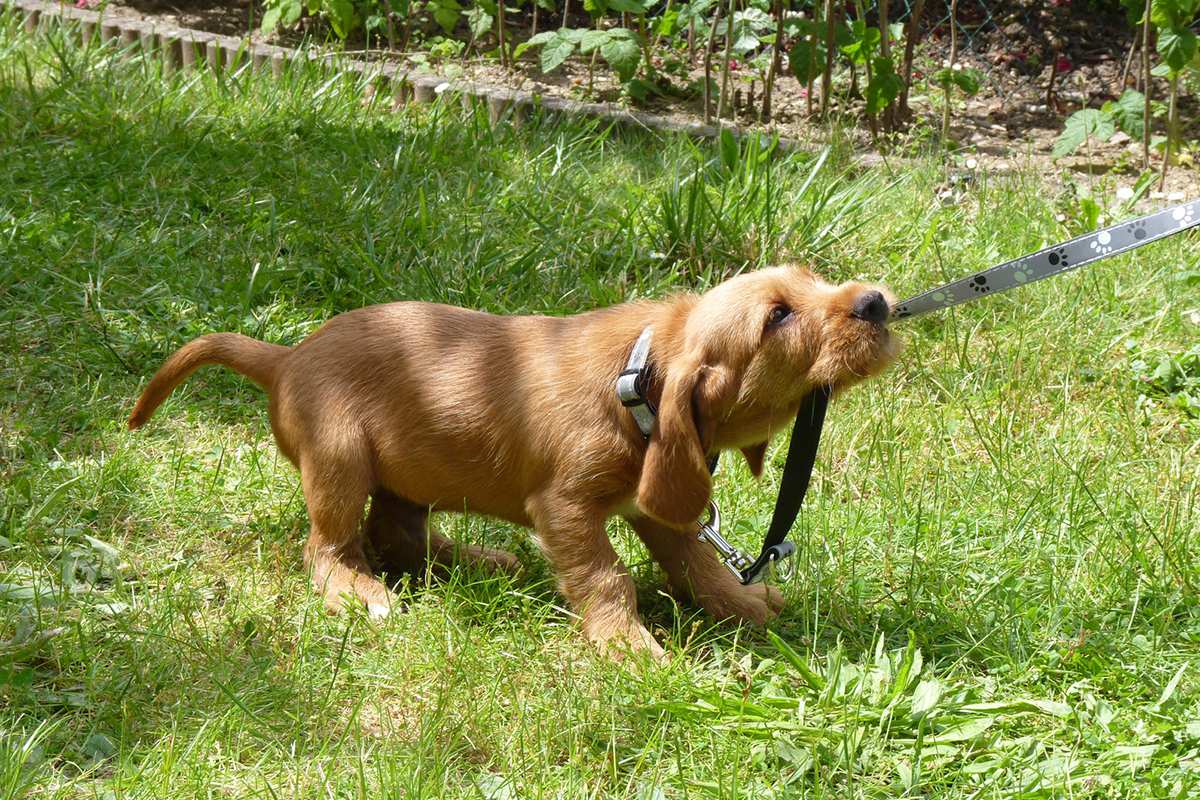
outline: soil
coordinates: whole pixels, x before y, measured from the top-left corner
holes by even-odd
[[[1141,172],[1141,146],[1122,134],[1083,153],[1055,160],[1050,153],[1068,115],[1083,107],[1097,107],[1129,88],[1139,88],[1140,52],[1130,59],[1135,33],[1120,15],[1096,12],[1090,2],[1010,0],[998,3],[960,4],[958,62],[983,74],[981,92],[971,99],[955,93],[950,137],[959,143],[958,168],[1000,172],[1033,163],[1055,188],[1069,194],[1075,184],[1089,185],[1108,174],[1107,188],[1130,187]],[[610,72],[601,65],[590,79],[587,62],[575,57],[550,75],[541,72],[532,53],[507,70],[482,54],[436,62],[421,55],[366,48],[364,41],[349,41],[343,49],[359,58],[392,60],[445,77],[563,97],[631,105]],[[256,29],[262,10],[257,0],[110,0],[105,12],[236,37],[285,45],[332,38],[318,23],[304,20],[301,29],[264,37]],[[762,79],[740,64],[733,86],[735,112],[725,119],[805,143],[821,143],[826,127],[810,123],[807,89],[786,72],[777,78],[770,123],[759,120]],[[702,120],[702,102],[695,87],[702,85],[703,69],[688,66],[685,52],[655,60],[656,71],[668,77],[672,90],[648,98],[636,107],[690,124]],[[948,20],[932,1],[925,17],[932,30],[927,30],[913,65],[917,79],[938,70],[948,59],[951,44]],[[1200,197],[1200,151],[1184,149],[1162,192],[1155,191],[1149,199]],[[937,135],[941,125],[941,97],[922,93],[916,80],[910,102],[914,117],[907,129],[908,142]],[[879,145],[862,123],[861,101],[835,97],[834,111],[848,121],[843,134],[852,137],[870,162]],[[1200,97],[1182,97],[1178,114],[1185,139],[1200,140]],[[518,17],[510,23],[516,42],[530,35],[529,18]],[[1154,98],[1166,98],[1166,82],[1153,78]],[[541,28],[562,24],[542,13]],[[570,25],[580,27],[588,21],[571,18]],[[1155,172],[1161,169],[1161,158],[1153,156]]]

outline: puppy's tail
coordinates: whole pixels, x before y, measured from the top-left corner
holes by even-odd
[[[270,391],[273,387],[278,367],[291,348],[264,342],[235,333],[216,333],[199,337],[185,345],[169,357],[152,378],[138,400],[128,421],[128,429],[133,430],[142,426],[172,391],[195,370],[207,364],[221,364],[249,378],[265,390]]]

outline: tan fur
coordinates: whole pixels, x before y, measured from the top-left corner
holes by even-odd
[[[772,588],[738,585],[693,533],[712,491],[706,455],[724,449],[740,449],[757,475],[770,437],[791,423],[802,397],[815,385],[830,384],[838,391],[883,369],[897,347],[884,326],[851,316],[852,304],[870,288],[854,282],[833,287],[805,270],[784,267],[736,276],[702,295],[680,295],[661,302],[637,302],[566,318],[501,316],[427,303],[403,302],[364,308],[339,315],[293,349],[228,333],[200,337],[171,356],[150,382],[131,415],[129,428],[139,428],[182,379],[204,363],[219,363],[245,374],[269,392],[271,424],[280,448],[299,468],[312,528],[304,553],[314,584],[334,611],[352,597],[376,613],[387,613],[392,597],[367,564],[364,540],[389,564],[417,570],[427,556],[440,566],[463,557],[510,571],[518,566],[512,555],[484,548],[456,546],[427,528],[429,510],[477,512],[531,527],[587,637],[595,643],[663,652],[638,618],[633,583],[604,532],[607,517],[624,513],[672,582],[717,617],[763,622],[779,611],[781,598]],[[658,424],[648,444],[615,396],[614,384],[641,330],[653,324],[651,397],[659,406]],[[784,304],[795,312],[779,325],[766,325],[773,307]],[[371,496],[371,511],[364,526],[362,510]]]

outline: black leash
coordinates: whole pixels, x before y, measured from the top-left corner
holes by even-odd
[[[762,579],[768,566],[790,556],[796,547],[786,539],[798,516],[810,484],[831,391],[829,387],[819,387],[808,394],[801,403],[794,425],[772,518],[760,555],[751,566],[741,573],[742,584],[750,584]]]
[[[766,578],[772,566],[782,562],[794,553],[795,545],[787,539],[801,508],[810,483],[831,390],[827,387],[820,387],[810,392],[802,401],[794,425],[773,515],[760,555],[753,561],[720,535],[720,512],[714,501],[709,502],[709,517],[700,524],[699,538],[713,546],[722,562],[742,584],[748,585]]]

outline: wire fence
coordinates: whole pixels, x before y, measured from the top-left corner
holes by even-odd
[[[1076,65],[1126,58],[1137,33],[1117,3],[1100,0],[1013,0],[997,2],[986,0],[959,0],[953,16],[948,0],[936,0],[926,4],[922,17],[923,42],[926,53],[943,57],[949,53],[951,25],[956,35],[959,57],[986,74],[1015,67],[1028,76],[1038,74],[1061,55],[1068,54]],[[890,15],[892,22],[907,22],[916,0],[892,0]],[[877,14],[878,4],[873,1],[870,13]]]

